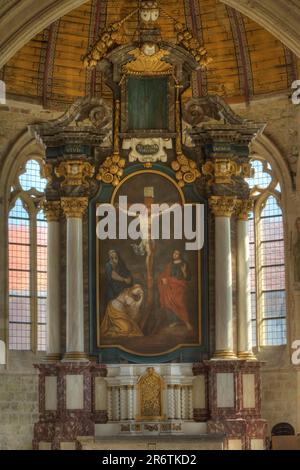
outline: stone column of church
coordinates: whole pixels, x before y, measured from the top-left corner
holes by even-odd
[[[236,198],[224,196],[212,196],[210,199],[210,206],[215,216],[215,316],[215,348],[214,359],[235,359],[233,339],[233,316],[232,293],[232,267],[231,244],[231,218],[236,206]]]
[[[62,208],[67,218],[67,294],[66,343],[66,353],[64,357],[65,360],[88,360],[84,350],[84,316],[83,293],[83,249],[82,226],[82,217],[88,205],[88,199],[85,197],[65,197],[61,199]]]
[[[251,297],[250,274],[250,268],[249,264],[250,260],[249,239],[249,211],[251,210],[252,204],[251,200],[240,200],[238,208],[237,235],[237,273],[238,327],[238,357],[241,359],[256,359],[252,351],[252,332],[251,309]]]
[[[45,201],[43,207],[48,224],[48,231],[47,254],[48,261],[47,292],[47,341],[46,345],[47,361],[54,362],[60,360],[61,354],[61,324],[60,311],[61,307],[60,290],[60,222],[61,206],[60,201]]]

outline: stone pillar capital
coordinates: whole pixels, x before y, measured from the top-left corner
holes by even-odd
[[[228,217],[230,218],[234,212],[236,208],[237,199],[236,197],[220,196],[211,196],[209,199],[209,205],[215,217]]]
[[[244,221],[248,221],[249,217],[249,213],[253,210],[253,203],[254,203],[253,199],[249,198],[250,199],[238,199],[236,205],[236,212],[238,219]]]
[[[42,208],[45,214],[45,216],[47,220],[47,222],[55,222],[59,221],[61,213],[61,205],[60,201],[51,201],[45,200],[42,204]]]
[[[86,211],[88,204],[88,198],[86,197],[63,197],[61,200],[61,205],[65,215],[68,218],[82,218],[85,211]]]

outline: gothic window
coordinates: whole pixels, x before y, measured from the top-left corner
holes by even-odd
[[[41,164],[39,159],[33,158],[25,163],[20,170],[11,189],[10,208],[8,220],[9,267],[9,348],[13,350],[24,350],[41,351],[45,350],[46,332],[46,326],[47,264],[47,225],[41,207],[46,180],[41,177]]]
[[[255,202],[253,214],[250,219],[250,252],[252,320],[253,330],[253,346],[273,346],[286,344],[286,308],[285,273],[284,233],[281,203],[281,188],[269,163],[256,157],[252,163],[255,173],[254,177],[248,180]]]

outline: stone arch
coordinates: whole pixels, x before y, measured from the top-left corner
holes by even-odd
[[[271,140],[271,139],[262,133],[255,138],[251,145],[251,153],[253,156],[257,155],[264,159],[270,163],[281,185],[283,210],[285,211],[287,208],[289,195],[293,192],[293,184],[291,175],[287,164],[282,154],[278,148]]]
[[[17,51],[27,43],[38,33],[55,21],[88,1],[88,0],[26,0],[22,2],[16,1],[11,1],[9,5],[4,5],[0,12],[1,27],[0,30],[0,67],[7,63],[9,59],[15,55]]]
[[[284,228],[285,250],[285,258],[286,294],[287,298],[286,302],[287,310],[287,348],[291,344],[292,338],[292,332],[296,330],[296,314],[291,285],[292,276],[291,272],[292,268],[292,262],[290,252],[290,247],[293,237],[292,233],[295,222],[295,213],[298,203],[297,196],[290,171],[287,163],[278,147],[265,134],[261,134],[251,143],[251,154],[259,156],[270,163],[281,186],[281,207],[283,216]]]
[[[8,290],[8,281],[7,277],[8,261],[8,256],[7,249],[8,243],[7,220],[9,209],[9,199],[11,184],[19,168],[26,160],[32,156],[40,159],[44,158],[44,149],[29,133],[26,129],[15,141],[8,151],[7,155],[4,159],[3,163],[0,168],[0,249],[3,254],[0,274],[0,340],[4,341],[7,350],[7,342],[8,320],[7,316],[8,306],[7,294]]]

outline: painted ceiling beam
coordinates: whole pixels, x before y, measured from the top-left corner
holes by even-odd
[[[237,10],[257,23],[271,33],[284,44],[300,58],[300,30],[299,26],[300,18],[300,0],[219,0],[223,3]]]

